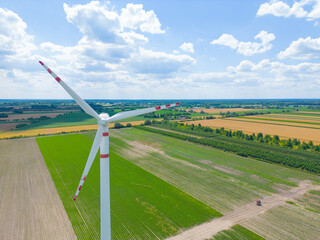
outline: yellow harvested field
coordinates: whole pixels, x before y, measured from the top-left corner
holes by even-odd
[[[271,121],[266,120],[262,120],[261,118],[252,119],[248,118],[232,118],[232,121],[237,121],[254,122],[259,122],[269,124],[272,126],[277,125],[287,125],[300,127],[313,128],[319,128],[320,130],[320,125],[304,123],[297,123],[287,122],[275,121],[269,120]],[[283,120],[285,120],[284,118]],[[230,121],[230,118],[229,119]]]
[[[55,134],[63,132],[70,132],[86,130],[96,130],[98,127],[98,125],[85,125],[81,126],[63,127],[57,128],[37,129],[24,130],[18,131],[14,131],[0,132],[0,139],[7,138],[23,136],[35,136],[39,134]],[[128,123],[130,123],[133,125],[138,125],[142,123],[144,123],[144,121],[134,121],[132,122],[123,122],[120,124],[125,125]],[[113,127],[115,123],[111,123],[108,127]]]
[[[207,120],[191,121],[187,124],[201,124],[202,126],[206,126],[215,128],[219,128],[223,127],[227,129],[236,130],[240,130],[246,133],[258,133],[260,132],[264,134],[277,135],[282,138],[296,138],[305,141],[311,140],[315,143],[320,144],[320,129],[301,128],[292,126],[270,125],[272,124],[256,123],[252,122],[252,123],[228,119],[213,119],[211,120]]]
[[[320,118],[316,119],[310,119],[310,118],[308,119],[290,118],[283,116],[282,118],[281,115],[257,115],[255,116],[247,116],[250,118],[256,118],[257,120],[261,118],[266,119],[276,119],[288,121],[298,121],[314,123],[320,123]],[[272,121],[275,122],[277,121]]]
[[[0,222],[0,239],[7,240],[15,240],[24,239],[41,240],[45,239],[50,240],[54,240],[58,239],[62,240],[77,239],[73,230],[72,226],[44,161],[37,143],[33,137],[27,139],[5,140],[0,141],[0,211],[1,215]]]
[[[224,108],[216,109],[218,108],[212,109],[201,108],[197,108],[195,109],[186,109],[187,111],[192,110],[195,112],[201,113],[199,112],[204,111],[206,113],[212,113],[229,112],[227,111],[231,112],[248,111],[256,111],[260,109],[252,109],[236,108]]]

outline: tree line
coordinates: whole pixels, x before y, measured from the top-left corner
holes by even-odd
[[[304,170],[316,173],[320,173],[320,155],[318,152],[314,152],[290,149],[291,148],[284,148],[278,145],[272,145],[267,143],[254,141],[244,141],[243,139],[227,137],[223,135],[215,135],[210,138],[207,137],[203,138],[198,138],[187,135],[152,128],[140,125],[142,126],[134,126],[137,128],[148,131],[192,142],[214,147],[220,149],[232,152],[238,155],[246,157],[252,157],[263,161],[270,162]]]

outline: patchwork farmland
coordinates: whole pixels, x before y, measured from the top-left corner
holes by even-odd
[[[223,219],[233,216],[234,221],[227,225],[219,225],[212,239],[275,239],[279,236],[290,236],[290,239],[315,239],[319,236],[320,222],[320,176],[235,155],[212,148],[135,128],[126,128],[118,130],[111,130],[111,150],[110,154],[111,168],[112,239],[163,239],[182,234],[187,230],[194,231],[199,224],[214,222],[223,223]],[[95,131],[78,134],[69,134],[56,136],[38,137],[37,141],[46,165],[50,173],[65,210],[64,214],[68,217],[70,227],[78,239],[99,239],[100,214],[99,159],[96,159],[76,203],[72,199],[90,150]],[[295,194],[288,198],[288,194],[298,188],[304,183],[308,183],[302,193]],[[208,233],[208,227],[197,233],[198,239],[206,239],[201,237]],[[264,207],[260,208],[254,204],[256,199],[262,199]],[[21,140],[2,140],[1,143]],[[35,216],[30,216],[30,224]],[[240,211],[241,218],[236,217]],[[65,220],[58,219],[62,224]],[[6,205],[2,202],[1,208]],[[10,168],[16,169],[16,165]],[[280,227],[286,224],[286,228]],[[27,152],[28,156],[33,154]],[[268,226],[268,231],[264,226]]]
[[[211,127],[214,128],[219,128],[224,127],[225,129],[236,130],[240,130],[246,133],[254,133],[256,134],[260,132],[264,134],[277,135],[281,138],[289,138],[293,139],[295,138],[304,141],[312,141],[318,145],[320,142],[320,121],[319,114],[309,113],[286,113],[284,114],[273,114],[261,115],[238,117],[226,118],[222,118],[206,120],[191,121],[186,123]]]

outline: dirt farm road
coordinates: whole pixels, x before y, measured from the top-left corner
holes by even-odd
[[[213,220],[194,227],[173,237],[168,238],[167,240],[202,240],[211,238],[219,232],[223,230],[227,230],[236,224],[240,224],[244,221],[263,213],[268,210],[274,207],[284,204],[286,200],[291,200],[297,198],[302,197],[307,191],[316,189],[319,190],[320,186],[316,185],[312,185],[309,181],[301,181],[298,187],[292,188],[290,190],[281,192],[261,199],[262,203],[262,206],[257,206],[255,202],[248,204],[226,214],[222,217],[214,219]]]
[[[0,240],[22,240],[26,239],[39,240],[72,240],[76,239],[71,223],[64,208],[59,196],[36,141],[33,137],[28,139],[4,140],[0,140],[0,216]]]

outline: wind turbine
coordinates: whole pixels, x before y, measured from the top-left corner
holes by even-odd
[[[122,119],[144,114],[171,107],[180,105],[180,103],[171,104],[136,110],[117,113],[111,117],[106,113],[102,113],[99,115],[59,77],[41,61],[39,62],[51,75],[70,95],[80,106],[86,113],[97,119],[98,125],[99,125],[87,162],[73,200],[75,201],[87,177],[87,175],[91,167],[100,146],[100,202],[101,224],[100,223],[101,240],[111,240],[111,226],[110,203],[110,194],[109,159],[109,123]]]

